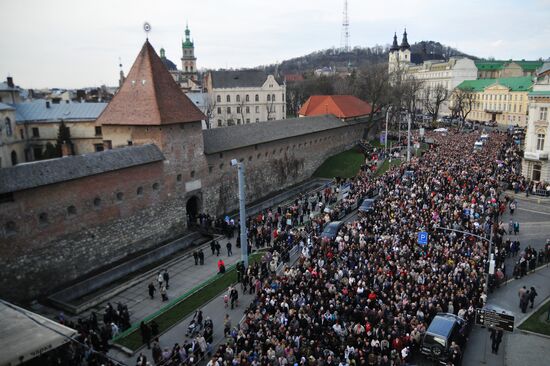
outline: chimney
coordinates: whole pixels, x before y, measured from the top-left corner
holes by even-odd
[[[50,108],[50,102],[48,101],[46,101],[46,108]]]
[[[12,88],[14,87],[13,78],[9,76],[8,75],[7,80],[8,87]]]
[[[64,141],[61,146],[61,151],[62,157],[66,157],[68,156],[73,155],[72,148],[71,144],[70,144],[65,141]]]

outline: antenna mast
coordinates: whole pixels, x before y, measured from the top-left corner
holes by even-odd
[[[350,48],[349,43],[349,27],[348,8],[348,4],[347,0],[344,0],[343,20],[342,23],[341,44],[341,49],[346,52],[349,52]]]

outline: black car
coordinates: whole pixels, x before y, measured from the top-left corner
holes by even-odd
[[[421,347],[421,353],[429,358],[438,362],[444,365],[452,358],[454,352],[458,352],[455,357],[461,358],[463,348],[466,342],[466,338],[467,324],[465,320],[453,314],[445,313],[438,313],[432,321],[423,337]]]
[[[358,209],[359,212],[363,213],[367,213],[373,210],[374,209],[374,205],[376,201],[375,199],[368,199],[368,198],[364,200],[361,205]]]

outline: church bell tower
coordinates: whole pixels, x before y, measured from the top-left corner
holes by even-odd
[[[190,30],[186,24],[185,39],[182,43],[182,56],[181,60],[182,62],[182,68],[183,76],[189,79],[196,81],[197,77],[196,58],[194,54],[194,44],[190,37]]]

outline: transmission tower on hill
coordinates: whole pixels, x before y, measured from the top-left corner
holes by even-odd
[[[346,52],[349,52],[350,48],[349,43],[349,27],[348,8],[348,4],[347,0],[344,0],[343,20],[342,23],[341,44],[341,49]]]

